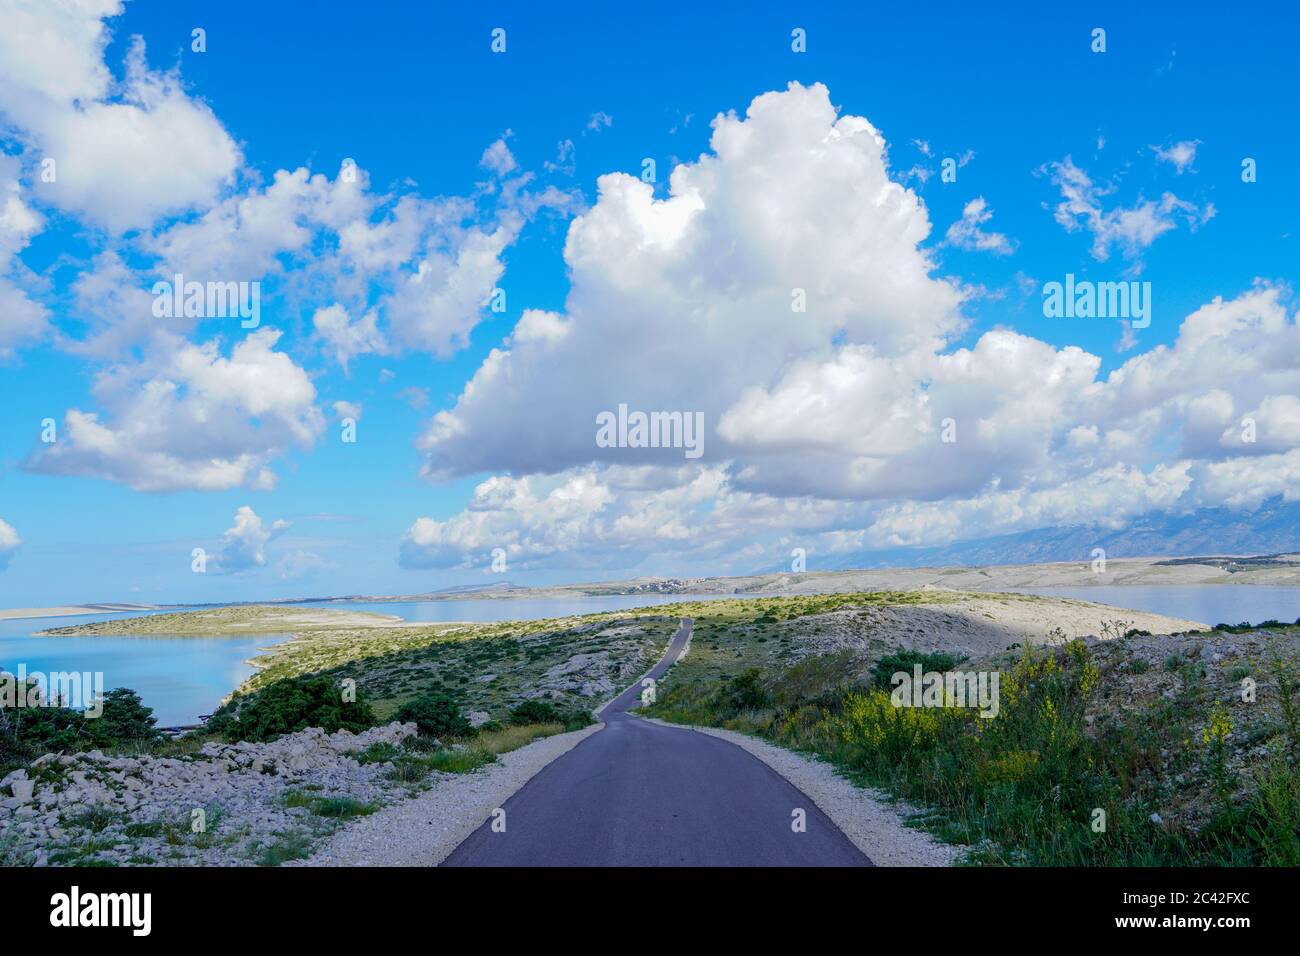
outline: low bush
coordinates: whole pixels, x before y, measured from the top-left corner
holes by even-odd
[[[346,701],[340,687],[328,677],[298,677],[276,681],[247,698],[233,700],[216,712],[208,722],[207,730],[224,736],[233,741],[264,742],[311,727],[318,727],[329,733],[345,730],[356,733],[374,726],[376,719],[363,693],[358,691],[354,701]]]
[[[533,699],[522,703],[513,708],[510,713],[510,724],[517,726],[560,723],[566,731],[581,729],[595,722],[589,709],[560,709],[553,702]]]
[[[892,678],[895,673],[902,672],[912,675],[917,664],[921,665],[922,673],[951,671],[965,659],[941,652],[928,653],[909,649],[903,649],[886,655],[876,661],[871,670],[872,685],[880,689],[888,689],[892,687]]]
[[[421,694],[402,705],[393,717],[398,721],[415,723],[421,735],[435,737],[465,737],[473,734],[473,730],[457,701],[449,695],[438,692]]]
[[[770,696],[763,684],[761,672],[756,668],[749,668],[738,675],[727,680],[720,691],[720,703],[729,710],[734,712],[765,707],[770,701]]]
[[[23,764],[45,753],[99,749],[110,750],[125,747],[146,747],[158,742],[162,736],[156,729],[152,709],[144,705],[136,691],[118,688],[105,693],[99,716],[89,716],[81,711],[58,706],[22,707],[0,707],[0,767]]]

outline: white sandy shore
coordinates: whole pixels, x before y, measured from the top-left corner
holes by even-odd
[[[73,616],[121,612],[146,611],[156,609],[151,605],[133,605],[103,604],[101,605],[64,606],[57,607],[0,609],[0,620]]]

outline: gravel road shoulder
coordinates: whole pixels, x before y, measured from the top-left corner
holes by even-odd
[[[912,809],[901,803],[886,803],[883,794],[856,786],[842,776],[828,763],[814,760],[748,735],[718,728],[672,724],[650,718],[641,718],[666,726],[692,730],[720,738],[742,748],[764,763],[809,797],[876,866],[952,866],[964,848],[941,843],[922,831],[906,826],[905,821]]]
[[[317,866],[436,866],[536,773],[605,725],[597,724],[582,730],[548,737],[500,756],[496,762],[464,776],[445,774],[428,791],[360,819],[338,831],[307,860],[284,865]]]

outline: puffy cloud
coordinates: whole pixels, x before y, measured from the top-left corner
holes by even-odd
[[[24,202],[18,177],[19,163],[15,157],[0,155],[0,271],[7,270],[15,256],[28,245],[32,237],[44,227],[44,217]]]
[[[428,248],[414,271],[403,277],[394,293],[381,303],[395,343],[443,356],[467,345],[470,331],[478,324],[505,269],[502,254],[518,235],[520,222],[501,223],[491,232],[475,227],[456,236],[447,248]]]
[[[340,420],[349,418],[355,421],[360,421],[362,414],[362,405],[359,403],[349,402],[340,400],[332,403],[332,408],[336,415]]]
[[[573,287],[563,317],[522,319],[508,347],[492,351],[452,409],[435,416],[422,440],[430,475],[466,474],[484,470],[554,471],[583,464],[597,455],[625,462],[630,449],[595,449],[595,415],[625,402],[634,409],[700,411],[710,429],[747,386],[777,380],[792,359],[830,357],[836,340],[872,347],[886,359],[938,346],[963,327],[957,285],[931,276],[933,264],[919,245],[931,229],[923,204],[889,177],[883,138],[865,118],[837,115],[825,87],[792,85],[788,91],[755,98],[744,118],[729,113],[713,121],[712,152],[672,170],[667,198],[657,199],[651,186],[623,173],[600,176],[598,203],[572,222],[564,249]],[[806,312],[793,308],[800,297],[806,299]]]
[[[484,152],[480,160],[481,165],[499,177],[507,175],[516,169],[518,165],[504,137],[493,142]],[[508,131],[506,136],[510,135]]]
[[[27,345],[43,336],[47,327],[45,307],[33,301],[21,287],[5,278],[0,277],[0,331],[0,361],[10,358],[20,346]]]
[[[1139,461],[1162,443],[1176,442],[1173,452],[1188,458],[1219,458],[1229,455],[1262,455],[1290,448],[1295,431],[1287,413],[1293,397],[1300,394],[1300,330],[1282,300],[1280,287],[1262,284],[1232,300],[1217,298],[1186,317],[1172,346],[1160,346],[1130,359],[1082,395],[1079,415],[1100,425],[1117,454],[1130,461]],[[1243,418],[1255,418],[1255,441],[1249,441]]]
[[[0,518],[0,571],[5,570],[14,553],[21,543],[21,539],[15,529],[4,520]]]
[[[995,478],[1017,483],[1049,467],[1052,438],[1072,417],[1078,396],[1094,380],[1100,360],[1076,347],[1060,349],[1005,329],[983,334],[974,347],[945,354],[914,354],[898,360],[879,357],[868,347],[847,347],[825,363],[796,363],[771,391],[752,386],[722,418],[718,433],[746,452],[736,479],[741,487],[777,493],[882,499],[900,496],[930,498],[979,489]],[[945,421],[956,441],[945,441]]]
[[[890,507],[878,515],[865,532],[864,544],[877,547],[937,545],[994,532],[1003,533],[1047,527],[1093,524],[1117,528],[1140,514],[1174,505],[1191,485],[1186,462],[1171,466],[1160,465],[1147,474],[1137,468],[1117,464],[1046,488],[1001,491],[995,488],[984,494],[957,500],[937,502],[908,502]]]
[[[0,87],[6,100],[16,98],[21,91],[62,103],[100,99],[106,94],[112,78],[103,63],[103,51],[109,37],[104,19],[122,14],[124,8],[122,0],[63,0],[47,3],[28,0],[5,5],[6,28],[0,35]]]
[[[333,351],[340,366],[346,371],[350,360],[360,354],[385,351],[385,342],[377,327],[377,316],[374,310],[369,311],[355,322],[351,322],[345,309],[337,303],[317,310],[312,321],[317,333]]]
[[[955,349],[963,325],[959,284],[938,277],[920,244],[930,231],[924,205],[890,178],[883,138],[864,118],[835,114],[824,88],[795,86],[758,97],[744,117],[717,117],[710,152],[673,170],[666,198],[628,175],[601,176],[597,203],[572,222],[564,251],[572,286],[564,312],[527,311],[502,346],[491,351],[452,408],[436,413],[421,440],[430,478],[496,471],[459,515],[416,521],[402,543],[402,562],[414,567],[485,563],[496,546],[525,563],[634,563],[649,554],[729,560],[739,553],[779,556],[778,544],[794,533],[826,550],[925,544],[1060,524],[1116,524],[1148,511],[1250,502],[1297,492],[1292,454],[1300,440],[1300,341],[1279,287],[1262,283],[1233,300],[1216,299],[1184,319],[1175,342],[1135,356],[1101,379],[1099,357],[998,327]],[[1059,216],[1093,230],[1102,256],[1115,244],[1136,254],[1185,211],[1180,199],[1106,210],[1101,189],[1068,160],[1053,171],[1066,196]],[[624,402],[632,409],[698,411],[706,416],[707,460],[686,466],[679,450],[596,447],[595,416]],[[977,199],[964,217],[982,234],[989,210]],[[1257,440],[1242,439],[1242,416],[1256,420]],[[791,308],[803,291],[808,311]]]
[[[438,567],[461,563],[467,555],[489,556],[493,548],[504,548],[508,560],[526,561],[560,551],[573,552],[600,530],[602,508],[611,499],[611,491],[587,474],[576,474],[556,483],[540,479],[495,477],[479,485],[467,510],[445,522],[419,517],[401,541],[399,561],[404,567]]]
[[[153,314],[153,296],[137,272],[130,268],[116,251],[108,250],[95,255],[90,268],[81,273],[72,286],[76,306],[75,321],[81,326],[78,337],[66,332],[59,341],[69,351],[86,356],[109,358],[125,353],[160,336],[165,337],[191,332],[197,320],[180,316],[160,322]]]
[[[781,536],[795,527],[825,526],[846,510],[843,505],[784,499],[738,492],[728,486],[724,469],[689,465],[674,469],[592,465],[551,476],[491,477],[477,487],[467,509],[445,521],[423,518],[416,520],[402,539],[398,561],[407,568],[468,567],[489,566],[496,548],[504,550],[509,567],[523,569],[544,565],[591,568],[632,567],[650,551],[686,561],[706,562],[713,569],[753,558],[752,546],[764,537]]]
[[[1194,230],[1215,215],[1214,205],[1208,203],[1203,209],[1166,191],[1159,200],[1140,199],[1131,207],[1104,208],[1103,199],[1115,191],[1115,187],[1096,185],[1090,176],[1067,156],[1064,160],[1047,164],[1044,168],[1063,197],[1055,210],[1055,220],[1069,232],[1085,228],[1093,235],[1092,256],[1099,261],[1107,261],[1113,247],[1118,247],[1126,259],[1136,261],[1158,237],[1176,228],[1181,220]]]
[[[447,354],[465,345],[504,269],[502,255],[529,219],[543,211],[573,209],[575,197],[552,188],[535,190],[506,145],[509,132],[484,152],[484,163],[498,178],[469,198],[433,199],[372,193],[365,173],[349,158],[334,179],[302,169],[276,171],[269,184],[243,165],[241,151],[206,104],[187,93],[177,72],[150,69],[140,37],[131,38],[120,79],[104,61],[111,19],[123,13],[121,0],[64,0],[47,4],[21,3],[9,16],[0,47],[0,113],[24,150],[28,167],[47,158],[56,164],[53,181],[31,176],[37,197],[112,233],[145,230],[99,254],[77,283],[78,310],[60,344],[83,354],[110,359],[148,345],[160,329],[141,305],[141,289],[179,273],[192,281],[257,281],[274,276],[273,293],[308,315],[323,307],[316,324],[325,347],[344,366],[359,355],[386,351],[388,345]],[[45,331],[44,311],[5,268],[41,221],[17,195],[17,161],[0,156],[0,306],[7,318],[0,330],[0,359]],[[196,323],[182,319],[169,323],[164,334],[188,334]],[[491,201],[495,215],[479,210]]]
[[[1252,458],[1234,458],[1205,464],[1200,477],[1200,498],[1207,502],[1235,508],[1254,509],[1268,499],[1280,496],[1287,501],[1300,500],[1300,449],[1293,448],[1287,452]]]
[[[224,533],[219,551],[214,556],[209,568],[216,573],[234,574],[246,572],[265,566],[267,562],[265,551],[267,544],[290,527],[288,521],[278,520],[268,525],[248,506],[240,506],[235,513],[233,526]]]
[[[1015,246],[1004,234],[996,232],[986,232],[981,227],[992,218],[992,210],[988,208],[984,197],[977,197],[965,205],[961,218],[949,227],[945,236],[945,244],[970,251],[987,251],[999,255],[1010,255],[1014,250]]]
[[[516,239],[527,218],[539,210],[563,205],[562,197],[526,193],[522,176],[511,179],[511,195],[498,209],[496,222],[482,223],[475,203],[459,198],[427,200],[413,194],[392,198],[370,193],[368,174],[348,161],[334,179],[302,169],[277,172],[270,186],[228,198],[193,222],[177,223],[146,244],[160,260],[157,272],[165,277],[176,271],[199,279],[254,280],[269,274],[282,275],[291,296],[317,302],[325,295],[336,300],[313,310],[313,327],[328,351],[345,370],[356,357],[404,349],[424,350],[445,356],[466,345],[470,333],[486,314],[490,298],[504,272],[504,252]]]
[[[0,155],[0,317],[0,361],[11,356],[17,347],[39,338],[46,332],[46,309],[30,297],[23,286],[29,276],[17,257],[44,225],[44,218],[24,201],[18,179],[19,164],[17,158]]]
[[[269,186],[228,197],[193,221],[177,223],[144,242],[145,248],[160,259],[158,271],[166,276],[179,272],[199,281],[220,280],[253,281],[280,270],[279,256],[303,251],[313,239],[322,207],[329,203],[334,193],[342,193],[359,208],[358,187],[338,179],[332,184],[322,175],[311,176],[304,167],[293,171],[278,170]]]
[[[1197,149],[1200,144],[1199,139],[1189,141],[1181,141],[1169,147],[1165,148],[1155,146],[1151,147],[1159,161],[1167,162],[1175,166],[1176,172],[1180,175],[1194,163]]]
[[[114,232],[148,227],[161,216],[207,205],[216,200],[220,187],[231,182],[243,159],[237,146],[207,106],[187,95],[176,72],[157,72],[147,66],[142,38],[134,37],[127,52],[124,79],[117,83],[102,61],[108,33],[104,20],[122,13],[121,2],[70,0],[61,3],[25,4],[11,13],[0,48],[0,108],[40,157],[54,160],[56,175],[51,182],[42,177],[37,186],[40,198]]]
[[[576,146],[571,138],[557,142],[556,157],[553,161],[544,161],[543,166],[546,171],[571,176],[576,172],[576,164],[575,160]]]
[[[281,333],[261,328],[240,340],[224,358],[215,339],[202,344],[175,341],[159,342],[144,360],[111,366],[96,377],[92,392],[107,414],[69,409],[58,441],[31,454],[24,467],[44,473],[98,477],[120,482],[140,491],[221,490],[239,487],[272,488],[277,480],[269,464],[293,448],[311,446],[324,427],[324,417],[315,404],[316,390],[306,372],[274,347]]]

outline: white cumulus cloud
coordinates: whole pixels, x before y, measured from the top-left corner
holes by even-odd
[[[137,36],[130,41],[122,80],[117,80],[102,60],[109,35],[106,20],[123,13],[118,0],[62,0],[48,3],[21,3],[5,13],[6,25],[0,40],[0,110],[30,147],[32,159],[54,160],[53,175],[36,178],[40,198],[112,232],[147,228],[161,216],[211,204],[223,185],[229,184],[242,163],[241,151],[208,106],[186,93],[178,73],[152,70],[146,62],[143,40]]]
[[[249,506],[241,506],[235,512],[233,525],[224,533],[219,550],[213,557],[208,569],[215,573],[234,574],[251,571],[267,565],[266,546],[291,526],[287,521],[277,520],[268,524]]]
[[[140,491],[223,490],[237,487],[272,488],[277,480],[270,464],[294,448],[310,448],[324,427],[324,416],[315,404],[316,391],[309,376],[287,354],[274,350],[280,332],[261,328],[236,343],[226,358],[215,339],[202,344],[174,341],[158,346],[142,361],[112,365],[96,377],[92,391],[104,412],[69,409],[55,444],[43,446],[29,457],[25,467],[36,472],[104,478],[120,482]]]
[[[0,571],[5,570],[14,553],[21,543],[21,539],[15,529],[4,520],[0,518]]]

